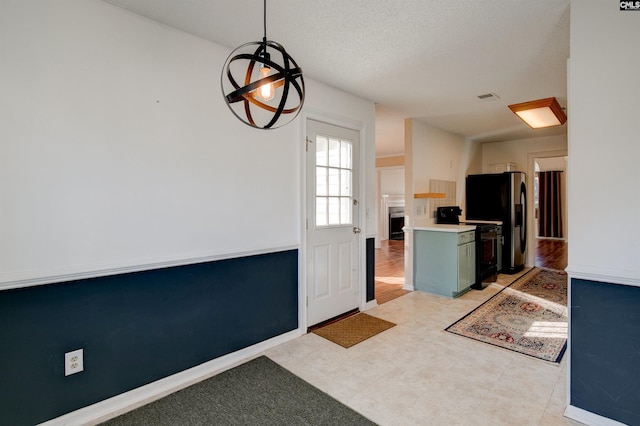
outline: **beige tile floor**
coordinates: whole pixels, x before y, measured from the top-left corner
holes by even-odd
[[[454,300],[416,291],[371,309],[366,313],[397,323],[394,327],[348,349],[343,348],[314,334],[307,334],[264,352],[267,356],[294,373],[380,425],[576,425],[580,424],[562,416],[566,403],[566,355],[560,364],[550,363],[445,332],[445,328],[499,291],[499,282],[481,291],[472,291]]]

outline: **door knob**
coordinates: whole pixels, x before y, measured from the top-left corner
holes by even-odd
[[[361,233],[361,229],[358,227],[354,227],[353,229],[353,233],[356,234],[357,234]]]

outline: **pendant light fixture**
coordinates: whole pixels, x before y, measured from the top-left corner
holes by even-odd
[[[305,88],[302,70],[280,44],[266,39],[266,0],[264,0],[264,36],[262,41],[249,42],[232,51],[224,65],[221,77],[221,86],[225,102],[236,117],[249,126],[262,129],[275,129],[292,121],[299,113],[304,102]]]

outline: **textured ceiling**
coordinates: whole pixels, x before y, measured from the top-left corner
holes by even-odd
[[[415,118],[434,127],[474,140],[493,141],[566,133],[566,126],[532,131],[506,108],[510,104],[554,96],[566,107],[566,78],[569,53],[569,0],[267,0],[267,37],[281,43],[302,67],[306,76],[375,102],[378,106],[376,130],[377,155],[394,155],[403,153],[402,122],[403,118]],[[262,40],[262,0],[105,0],[111,3],[165,24],[207,39],[232,49],[249,41]],[[500,99],[480,100],[476,96],[494,92]]]

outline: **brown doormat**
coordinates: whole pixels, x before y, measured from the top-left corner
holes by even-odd
[[[343,347],[348,348],[357,344],[396,325],[397,324],[363,313],[359,313],[338,321],[319,328],[312,331],[314,333]]]

